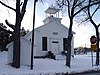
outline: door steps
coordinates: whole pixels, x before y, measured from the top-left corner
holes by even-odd
[[[59,54],[61,55],[55,55],[55,60],[65,60],[67,58],[65,57],[67,56],[63,55]]]

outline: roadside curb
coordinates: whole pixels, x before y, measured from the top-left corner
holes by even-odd
[[[100,70],[94,71],[96,70],[88,70],[90,71],[86,71],[77,73],[66,73],[63,75],[76,75],[85,74],[83,75],[87,74],[86,75],[90,73],[100,73]]]

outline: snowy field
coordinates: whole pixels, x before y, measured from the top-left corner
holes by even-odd
[[[34,64],[33,62],[34,66],[34,69],[32,70],[30,70],[30,67],[26,66],[21,66],[19,69],[13,68],[7,64],[7,52],[0,52],[0,75],[53,75],[58,73],[62,74],[63,73],[75,73],[87,71],[92,70],[99,70],[100,66],[96,67],[97,66],[92,67],[91,58],[90,53],[89,53],[86,55],[76,55],[74,56],[76,57],[72,58],[71,63],[71,68],[66,67],[65,65],[66,61],[65,60],[61,60],[45,59],[34,59]],[[94,66],[95,64],[95,55],[94,57]]]

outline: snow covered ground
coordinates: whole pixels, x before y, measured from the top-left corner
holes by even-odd
[[[33,62],[34,66],[34,69],[32,70],[30,70],[30,67],[26,66],[21,66],[19,69],[13,68],[7,64],[7,52],[0,52],[0,75],[44,75],[48,74],[46,75],[51,75],[59,73],[63,74],[61,73],[75,73],[91,70],[98,70],[100,67],[100,66],[96,67],[97,66],[92,67],[91,62],[91,57],[90,53],[82,55],[76,55],[74,56],[76,57],[72,58],[71,63],[71,68],[66,67],[65,65],[66,61],[65,60],[61,60],[45,59],[34,59],[34,64]],[[94,57],[94,66],[95,64],[95,55]]]

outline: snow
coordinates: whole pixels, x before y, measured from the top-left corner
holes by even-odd
[[[65,66],[66,61],[64,60],[60,60],[46,59],[48,58],[44,59],[34,59],[34,63],[33,61],[34,66],[33,71],[32,69],[31,71],[29,66],[22,66],[18,69],[14,68],[9,65],[8,66],[7,60],[8,62],[7,56],[8,52],[7,52],[3,51],[5,52],[0,52],[0,75],[51,75],[59,73],[61,74],[66,73],[76,73],[92,70],[99,70],[100,66],[97,67],[97,66],[92,67],[91,59],[91,55],[89,52],[86,56],[86,54],[82,55],[75,55],[74,58],[71,59],[71,66],[70,68]],[[93,56],[94,63],[93,63],[95,66],[95,54],[94,52],[94,58]]]

